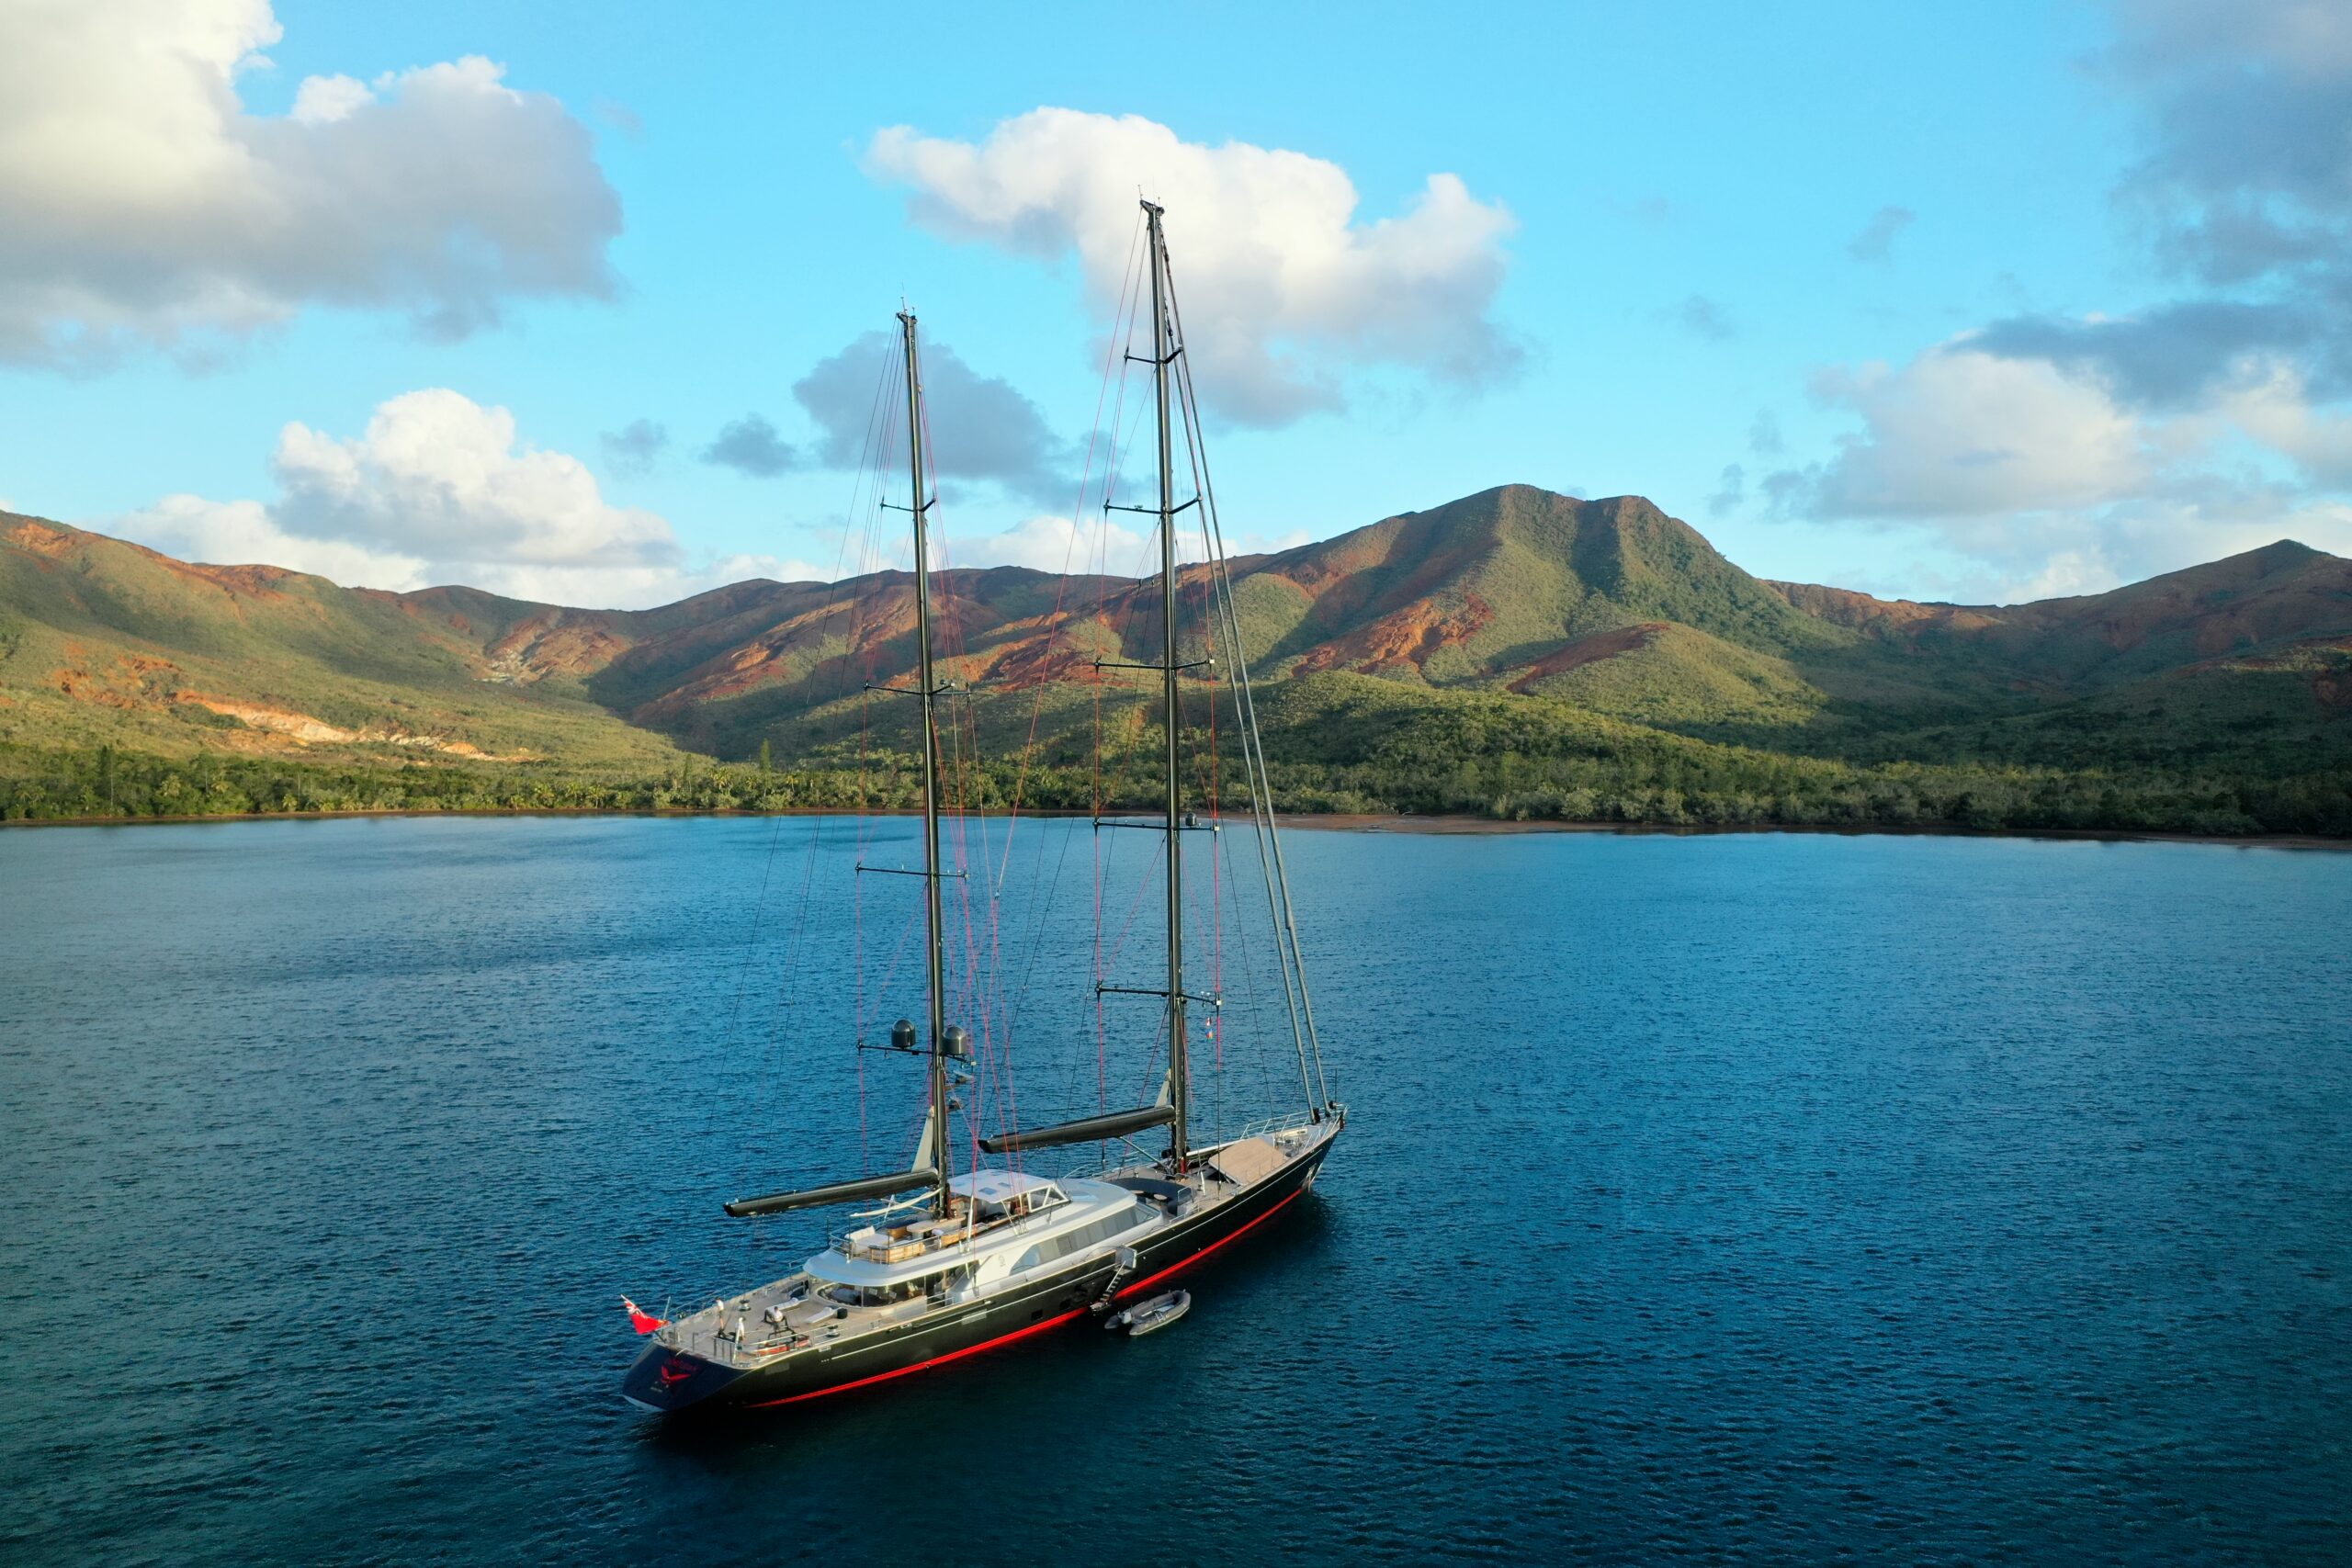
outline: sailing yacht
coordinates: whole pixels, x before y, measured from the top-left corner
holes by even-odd
[[[922,385],[915,316],[899,314],[905,360],[918,660],[913,691],[921,710],[928,1014],[926,1030],[899,1020],[888,1048],[928,1060],[928,1109],[914,1161],[903,1171],[729,1201],[725,1212],[741,1218],[886,1200],[792,1274],[671,1321],[629,1309],[650,1341],[623,1380],[627,1399],[664,1415],[779,1407],[882,1383],[1101,1314],[1275,1218],[1313,1185],[1347,1118],[1325,1085],[1278,836],[1263,786],[1263,762],[1205,475],[1192,446],[1196,495],[1178,504],[1173,427],[1198,431],[1159,206],[1145,201],[1158,455],[1158,506],[1159,524],[1160,638],[1156,662],[1130,666],[1158,674],[1165,732],[1163,813],[1154,826],[1165,840],[1166,945],[1164,986],[1095,988],[1161,998],[1169,1062],[1155,1103],[977,1140],[982,1155],[1015,1157],[1012,1165],[954,1170],[949,1127],[973,1053],[967,1031],[949,1023],[942,893],[940,684],[934,667]],[[1200,826],[1186,807],[1179,769],[1182,720],[1179,680],[1212,661],[1182,662],[1177,632],[1177,516],[1198,504],[1207,520],[1213,634],[1231,682],[1256,833],[1306,1104],[1218,1141],[1195,1144],[1188,1043],[1190,1008],[1221,1006],[1220,997],[1186,988],[1182,834]],[[1136,1157],[1084,1175],[1044,1175],[1017,1167],[1026,1152],[1089,1143],[1133,1150]],[[1164,1128],[1167,1145],[1155,1154],[1135,1141]]]

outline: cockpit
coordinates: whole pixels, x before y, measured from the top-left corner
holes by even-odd
[[[954,1178],[947,1183],[946,1214],[935,1214],[928,1206],[875,1218],[875,1223],[853,1231],[839,1243],[844,1258],[879,1264],[899,1264],[919,1258],[926,1253],[967,1242],[992,1229],[1069,1203],[1069,1195],[1057,1181],[1016,1172],[982,1170]]]
[[[922,1298],[935,1302],[944,1302],[970,1280],[972,1268],[967,1264],[877,1284],[830,1283],[820,1293],[822,1299],[845,1306],[886,1306]]]
[[[975,1223],[984,1225],[1044,1212],[1070,1201],[1061,1187],[1053,1180],[1016,1172],[985,1169],[952,1179],[948,1184],[952,1197],[970,1202],[976,1210]]]

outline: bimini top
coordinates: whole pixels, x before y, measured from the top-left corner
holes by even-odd
[[[1058,1192],[1058,1184],[1051,1179],[1025,1173],[998,1169],[982,1169],[952,1177],[946,1184],[951,1192],[984,1202],[1001,1204],[1023,1194]]]

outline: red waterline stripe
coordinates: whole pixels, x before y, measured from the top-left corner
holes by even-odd
[[[757,1409],[805,1401],[925,1371],[1057,1326],[1085,1314],[1081,1308],[1034,1324],[1005,1336],[957,1350],[910,1366],[805,1393],[751,1404],[744,1408]]]
[[[1240,1238],[1257,1226],[1271,1219],[1306,1189],[1302,1188],[1295,1190],[1264,1213],[1234,1232],[1198,1252],[1122,1290],[1114,1299],[1121,1299],[1198,1261],[1224,1246]]]
[[[805,1393],[751,1404],[744,1408],[757,1409],[806,1401],[928,1370],[1054,1327],[1084,1314],[1086,1309],[1077,1309],[1024,1327],[1008,1335],[903,1368]],[[1263,1214],[1205,1248],[1119,1292],[1120,1298],[1124,1297],[1194,1263],[1268,1221],[1303,1192],[1303,1188],[1293,1191]]]

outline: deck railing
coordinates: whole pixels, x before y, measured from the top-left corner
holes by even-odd
[[[1302,1110],[1268,1117],[1245,1124],[1238,1137],[1245,1139],[1310,1127],[1316,1124],[1317,1117],[1313,1110]]]
[[[1151,1164],[1151,1158],[1130,1140],[1110,1140],[1114,1145],[1110,1152],[1093,1160],[1076,1163],[1057,1168],[1057,1177],[1075,1179],[1099,1179],[1116,1172]],[[1310,1109],[1267,1116],[1246,1123],[1236,1134],[1194,1146],[1194,1155],[1209,1154],[1231,1142],[1311,1127],[1317,1123],[1316,1113]]]

